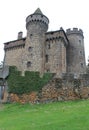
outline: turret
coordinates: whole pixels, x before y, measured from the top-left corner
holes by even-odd
[[[45,51],[44,49],[45,43],[45,34],[48,28],[48,24],[49,22],[48,18],[44,15],[43,14],[39,8],[32,14],[30,15],[26,18],[26,23],[27,35],[25,47],[25,53],[22,60],[23,60],[25,70],[32,71],[38,71],[42,73],[43,73],[44,69],[43,71],[44,67],[44,57],[45,53],[44,55]],[[25,59],[24,57],[25,55]]]
[[[48,24],[49,22],[48,18],[44,15],[43,14],[39,8],[32,14],[30,15],[26,18],[26,28],[28,32],[35,33],[45,33],[46,32],[48,28]]]
[[[18,35],[18,39],[22,39],[23,35],[23,32],[19,32]]]
[[[76,28],[70,29],[70,28],[66,30],[66,34],[68,35],[75,34],[81,35],[83,38],[83,31],[80,29]]]
[[[83,32],[82,30],[77,28],[73,28],[71,31],[71,29],[67,29],[66,32],[66,34],[68,38],[70,43],[68,48],[67,51],[67,60],[68,68],[68,72],[78,74],[85,73],[86,64],[85,63],[85,58],[84,43],[84,39]]]

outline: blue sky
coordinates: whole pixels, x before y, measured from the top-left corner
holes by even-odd
[[[3,50],[4,48],[3,43],[17,39],[17,35],[19,31],[23,31],[24,38],[26,36],[26,32],[25,23],[26,17],[32,13],[39,7],[43,13],[44,14],[48,17],[50,22],[49,25],[49,30],[52,31],[60,29],[60,27],[63,27],[65,31],[66,29],[75,27],[80,28],[82,29],[84,33],[84,37],[86,60],[86,62],[89,55],[89,17],[88,13],[89,11],[88,0],[13,0],[0,0],[0,21],[0,62],[3,61],[4,56],[4,52]]]

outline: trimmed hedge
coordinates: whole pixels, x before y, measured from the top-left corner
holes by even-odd
[[[53,75],[50,73],[44,73],[43,77],[41,78],[39,74],[39,72],[33,72],[27,71],[25,72],[25,76],[21,76],[21,72],[16,69],[16,67],[10,67],[10,74],[7,80],[9,89],[9,93],[21,94],[28,93],[34,91],[40,91],[45,84],[46,84],[52,79]]]

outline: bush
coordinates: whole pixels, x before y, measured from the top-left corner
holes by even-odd
[[[43,77],[41,78],[39,74],[39,72],[33,72],[27,71],[25,72],[25,76],[21,76],[21,72],[16,69],[16,67],[10,67],[10,74],[7,80],[9,88],[9,93],[21,94],[28,93],[34,91],[40,91],[44,85],[48,83],[50,80],[51,78],[52,80],[52,74],[50,73],[44,73]]]

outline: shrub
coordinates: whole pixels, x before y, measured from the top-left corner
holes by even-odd
[[[10,67],[10,74],[7,80],[8,83],[9,93],[21,94],[28,93],[34,91],[40,91],[44,85],[48,83],[52,77],[52,74],[50,73],[44,73],[43,77],[41,78],[39,74],[39,72],[33,72],[27,71],[25,72],[25,76],[21,76],[21,72],[16,69],[16,67]]]

